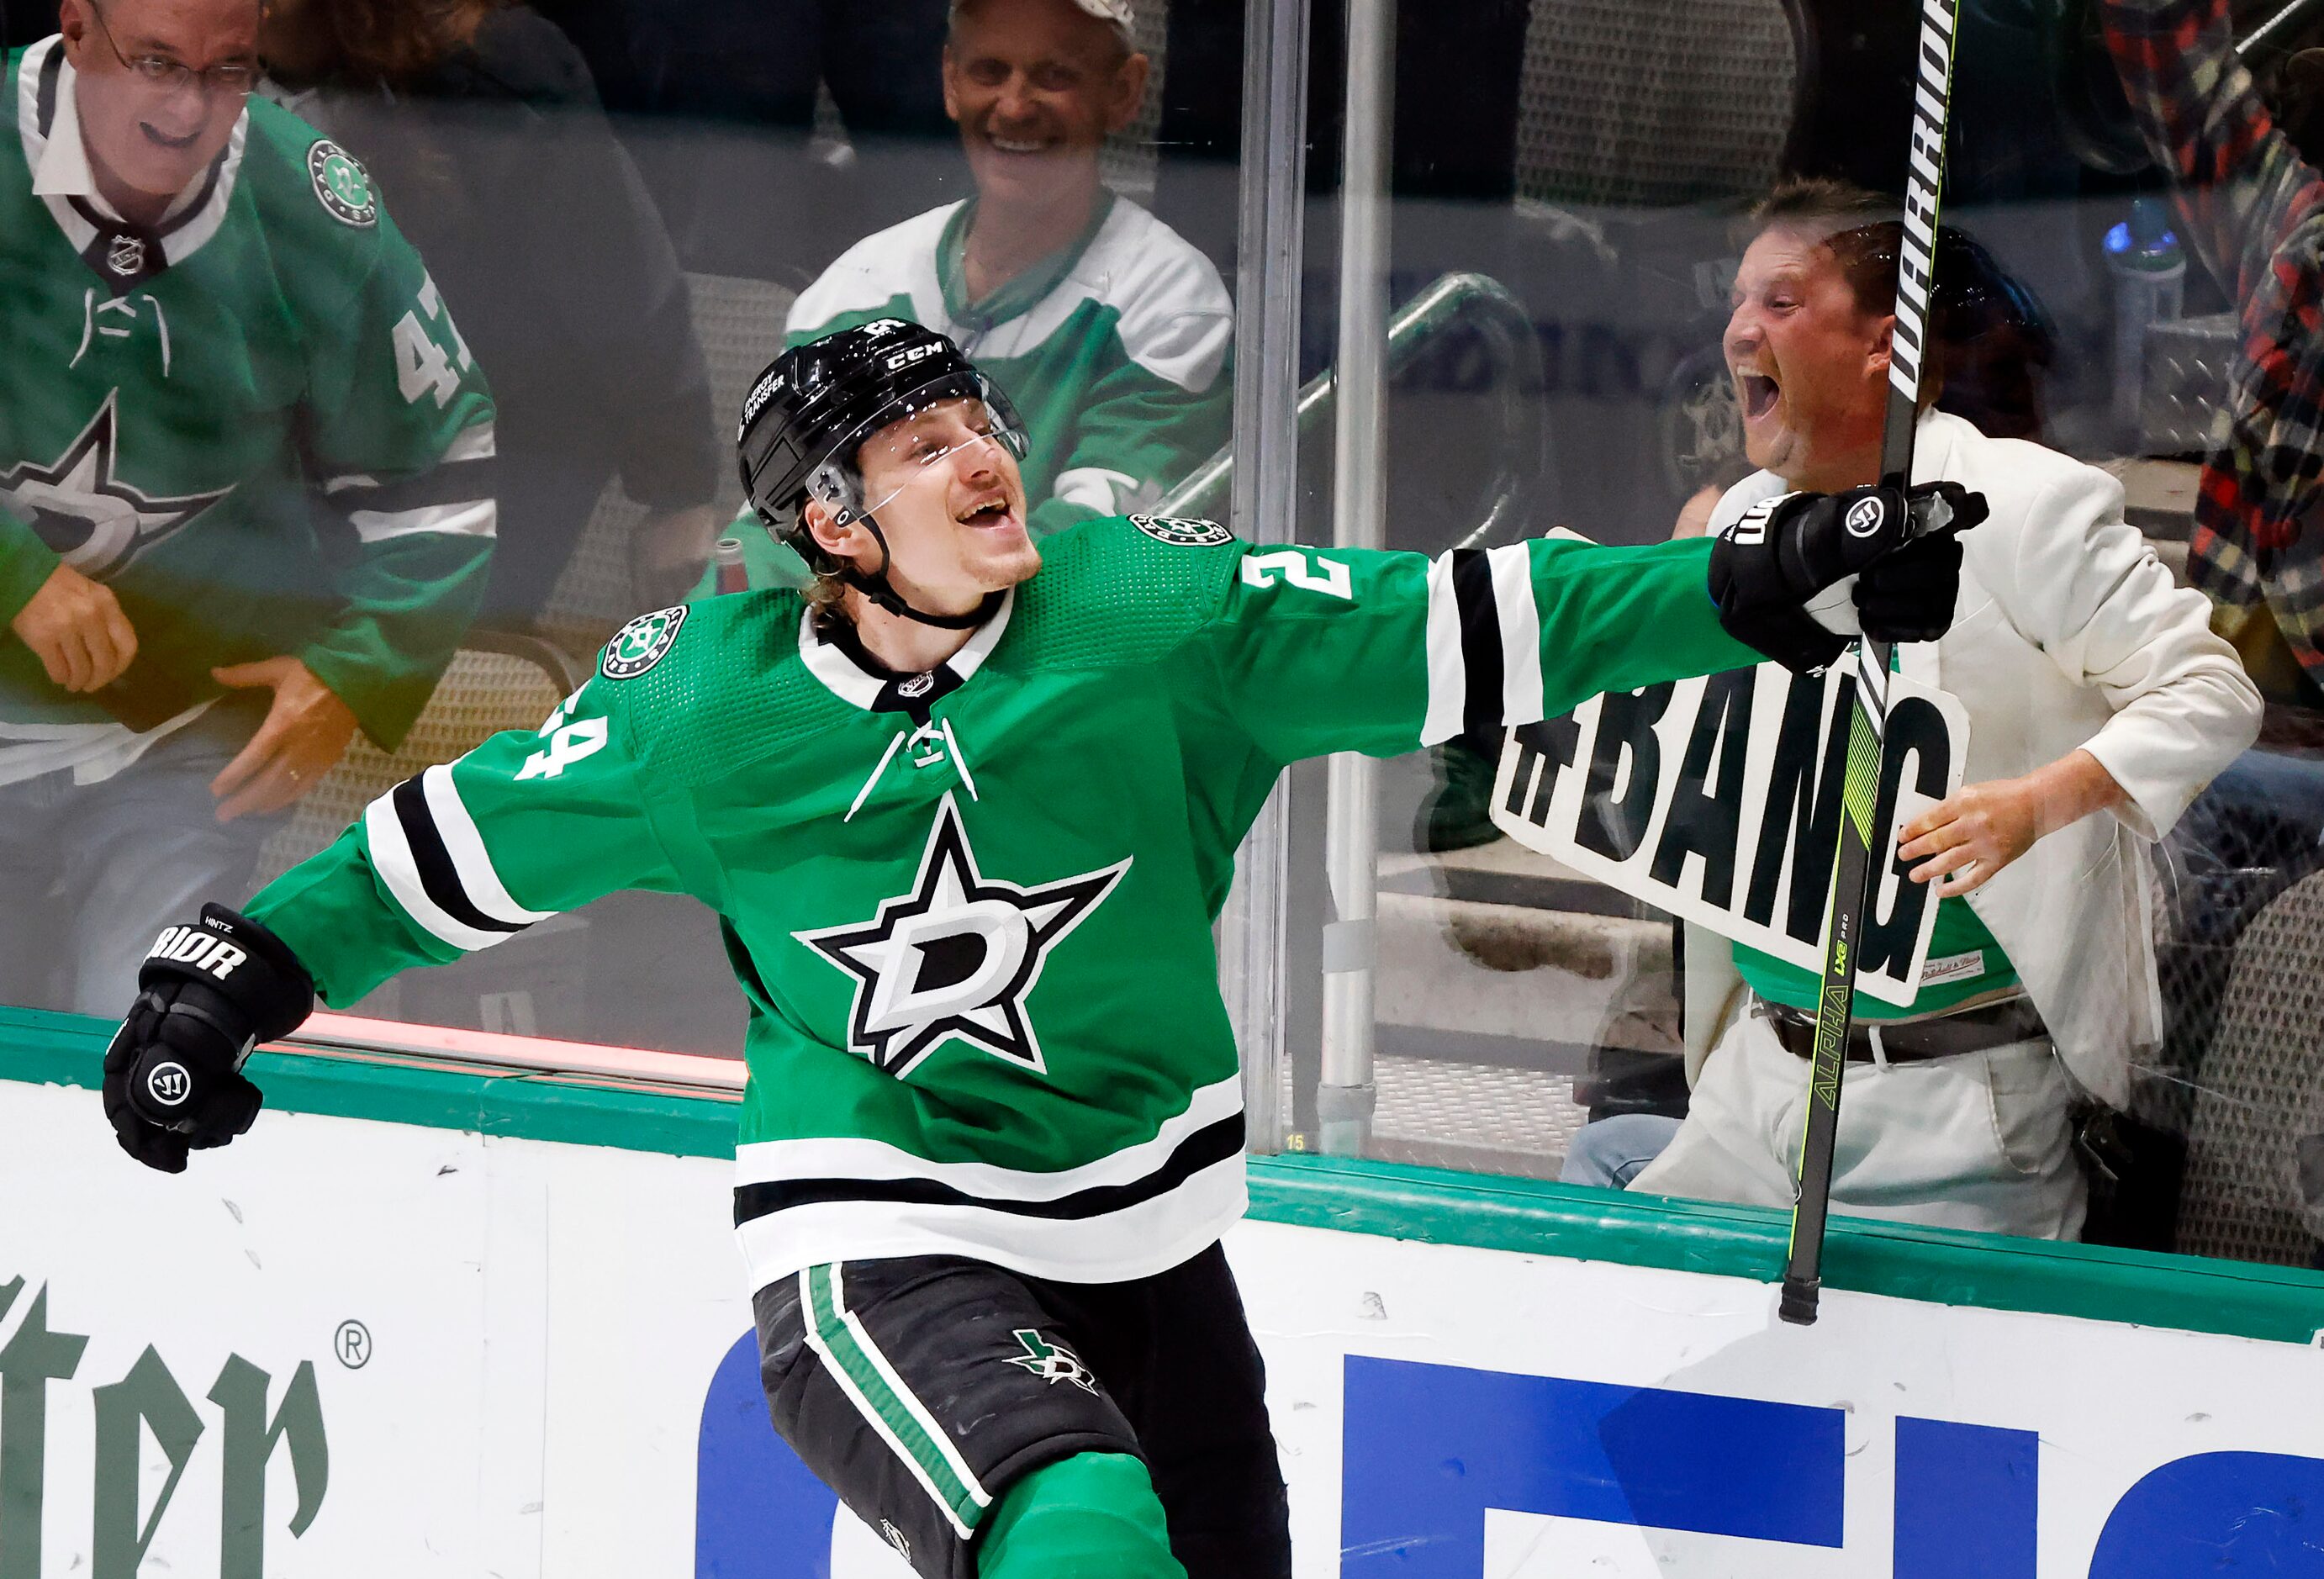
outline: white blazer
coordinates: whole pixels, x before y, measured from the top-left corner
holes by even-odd
[[[2123,487],[2107,473],[2029,441],[1988,439],[1963,419],[1931,411],[1920,422],[1913,480],[1953,480],[1987,497],[1989,519],[1963,535],[1964,561],[1952,626],[1941,640],[1898,648],[1899,672],[1960,697],[1970,718],[1964,784],[2019,777],[2081,748],[2090,752],[2128,795],[2126,804],[2051,834],[1966,899],[2015,964],[2070,1075],[2097,1099],[2119,1107],[2128,1101],[2130,1063],[2158,1048],[2163,1028],[2153,942],[2147,854],[2209,780],[2256,738],[2262,701],[2233,650],[2209,630],[2208,599],[2179,586],[2123,512]],[[1711,517],[1713,532],[1787,485],[1762,470],[1727,491]],[[1722,998],[1715,979],[1688,985],[1690,1006]]]

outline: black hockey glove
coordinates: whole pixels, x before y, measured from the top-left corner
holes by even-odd
[[[220,905],[208,904],[198,923],[166,928],[140,969],[138,998],[106,1053],[103,1088],[104,1107],[124,1151],[149,1167],[172,1173],[185,1170],[189,1150],[222,1146],[249,1129],[261,1106],[261,1093],[239,1072],[253,1046],[284,1036],[304,1020],[313,1006],[312,979],[286,945],[265,928]]]
[[[1882,641],[1932,639],[1948,626],[1957,595],[1960,553],[1953,537],[1986,518],[1984,497],[1950,482],[1916,485],[1904,494],[1892,488],[1867,486],[1835,494],[1790,494],[1756,504],[1720,534],[1713,548],[1709,575],[1711,593],[1728,633],[1795,671],[1823,668],[1842,654],[1860,619],[1866,633]],[[1826,623],[1848,599],[1818,596],[1854,577],[1856,616]],[[1821,619],[1811,605],[1833,605]]]
[[[1954,612],[1963,554],[1957,528],[1937,530],[1907,544],[1858,575],[1853,596],[1858,622],[1864,635],[1886,643],[1937,640],[1948,630]],[[1971,494],[1980,520],[1984,507],[1981,496]]]

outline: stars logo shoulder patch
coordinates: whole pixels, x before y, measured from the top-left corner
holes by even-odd
[[[1135,514],[1127,517],[1138,530],[1158,541],[1183,547],[1209,547],[1223,545],[1234,540],[1232,532],[1222,524],[1206,520]]]
[[[231,487],[176,496],[150,495],[117,478],[120,456],[118,393],[115,390],[55,461],[47,466],[27,461],[0,472],[0,495],[70,568],[94,579],[106,579],[181,529],[233,491]]]
[[[359,162],[327,138],[315,142],[308,151],[307,164],[317,198],[327,213],[342,223],[354,227],[370,227],[377,223],[377,208],[367,172]]]
[[[1049,954],[1106,898],[1133,863],[1130,857],[1103,869],[1028,888],[983,874],[977,863],[954,799],[948,792],[939,806],[911,893],[881,901],[872,920],[795,933],[795,937],[856,980],[848,1030],[850,1049],[901,1079],[945,1040],[956,1038],[1010,1064],[1041,1074],[1047,1066],[1026,1002]]]
[[[604,678],[615,680],[632,679],[648,671],[669,652],[687,618],[688,606],[680,605],[636,617],[620,630],[604,648],[600,668]]]

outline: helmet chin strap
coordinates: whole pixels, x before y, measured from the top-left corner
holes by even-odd
[[[999,590],[989,594],[973,609],[964,614],[938,614],[920,610],[907,603],[888,580],[888,568],[892,557],[883,531],[868,510],[853,518],[871,532],[881,553],[881,568],[868,575],[851,561],[844,562],[839,573],[841,580],[890,614],[933,627],[953,630],[972,629],[983,623],[996,610],[1004,594]]]

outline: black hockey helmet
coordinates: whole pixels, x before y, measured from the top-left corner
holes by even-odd
[[[818,573],[838,575],[891,611],[932,623],[957,623],[912,610],[893,592],[885,577],[886,540],[872,513],[883,501],[866,500],[856,457],[862,443],[881,429],[946,400],[981,401],[989,415],[991,435],[1021,460],[1028,448],[1022,423],[1004,393],[969,362],[946,336],[892,317],[843,329],[784,352],[758,377],[743,404],[737,437],[739,466],[745,494],[761,522]],[[869,573],[837,560],[815,541],[805,522],[805,507],[810,497],[824,502],[842,522],[859,522],[870,528],[883,551],[881,569]]]

